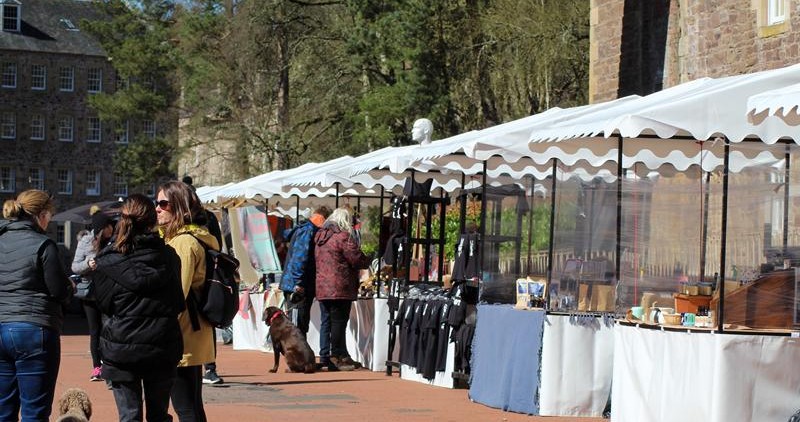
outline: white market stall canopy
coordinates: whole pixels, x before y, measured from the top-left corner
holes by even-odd
[[[771,116],[775,116],[782,119],[789,124],[795,126],[800,124],[800,84],[793,85],[779,88],[754,95],[748,98],[747,105],[747,112],[748,120],[754,124],[760,124],[766,119]]]
[[[725,140],[736,143],[730,154],[730,171],[737,172],[751,166],[764,165],[781,166],[785,157],[780,147],[768,148],[782,137],[800,141],[800,127],[791,125],[777,117],[768,115],[757,125],[745,118],[749,111],[765,110],[772,114],[791,105],[796,112],[797,101],[774,99],[783,91],[800,90],[800,64],[786,68],[716,79],[704,78],[689,82],[643,97],[631,96],[607,102],[565,109],[554,108],[542,113],[481,130],[467,132],[428,144],[385,148],[356,157],[345,156],[323,163],[309,163],[293,169],[272,172],[237,183],[202,192],[206,201],[213,196],[246,198],[279,196],[304,198],[338,195],[378,195],[380,186],[391,191],[399,189],[412,170],[420,177],[434,178],[434,187],[450,192],[463,187],[473,187],[481,183],[480,176],[485,170],[489,186],[511,183],[530,177],[541,180],[552,175],[555,164],[558,177],[579,177],[584,180],[599,177],[608,180],[615,177],[620,144],[622,147],[622,167],[640,175],[684,173],[691,176],[720,169],[723,165]],[[751,106],[763,93],[774,101],[773,106]]]

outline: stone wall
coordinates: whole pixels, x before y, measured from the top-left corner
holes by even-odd
[[[719,77],[742,74],[788,66],[800,62],[800,34],[796,29],[800,23],[800,11],[796,2],[786,1],[789,19],[784,24],[766,26],[766,0],[718,0],[712,1],[668,0],[665,9],[658,13],[668,14],[667,33],[663,58],[649,56],[647,51],[625,51],[630,48],[644,50],[653,48],[643,43],[623,43],[623,34],[633,30],[632,38],[647,36],[657,29],[646,19],[638,19],[638,25],[628,25],[632,19],[626,19],[625,14],[637,0],[592,0],[591,4],[590,97],[592,103],[617,98],[621,83],[631,71],[657,68],[660,60],[663,73],[663,86],[667,87],[702,77]],[[639,68],[619,65],[625,54],[642,57]]]

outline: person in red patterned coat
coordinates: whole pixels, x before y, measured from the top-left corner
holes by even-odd
[[[316,296],[321,306],[330,315],[331,327],[330,334],[331,354],[330,361],[339,371],[352,371],[357,365],[349,355],[346,345],[346,329],[352,304],[357,298],[359,284],[358,279],[359,270],[368,268],[371,260],[360,250],[360,246],[354,237],[350,213],[346,208],[337,208],[328,218],[323,226],[315,233]]]

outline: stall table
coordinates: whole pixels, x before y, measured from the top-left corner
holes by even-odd
[[[612,421],[720,421],[745,420],[786,422],[800,407],[800,366],[800,339],[787,336],[753,334],[722,334],[707,330],[693,330],[677,328],[654,328],[619,322],[614,331],[614,359],[612,401]]]
[[[509,305],[479,305],[476,332],[474,340],[470,397],[477,402],[506,410],[534,415],[600,417],[610,397],[614,339],[613,334],[613,320],[607,317],[591,315],[566,315],[546,314],[541,310],[518,310]]]

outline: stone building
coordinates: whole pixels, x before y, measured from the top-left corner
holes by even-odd
[[[110,59],[97,41],[79,27],[84,18],[90,20],[99,18],[93,2],[80,0],[0,0],[0,148],[0,201],[4,201],[27,189],[36,188],[48,191],[54,196],[59,211],[80,205],[117,199],[130,193],[126,176],[115,171],[113,160],[116,150],[141,135],[153,136],[176,133],[177,126],[154,120],[115,122],[102,121],[88,103],[90,96],[100,93],[113,93],[119,83]],[[55,237],[69,247],[76,227],[54,224],[51,228]]]
[[[595,103],[633,94],[645,95],[659,90],[702,77],[721,77],[778,68],[797,63],[800,59],[800,33],[796,29],[800,23],[800,10],[797,3],[786,0],[726,0],[704,1],[678,0],[591,0],[590,69],[590,102]]]

